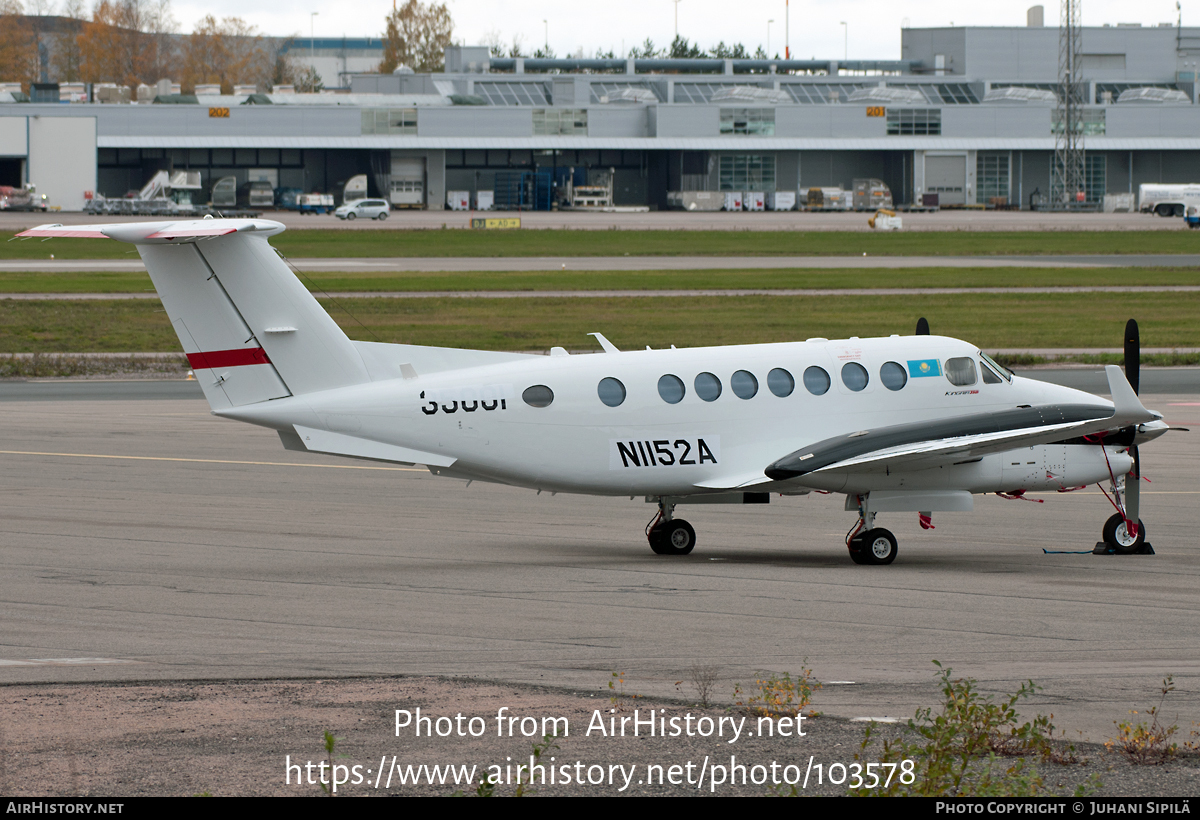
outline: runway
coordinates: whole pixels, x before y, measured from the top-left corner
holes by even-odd
[[[821,680],[856,682],[822,689],[813,706],[831,715],[907,715],[934,696],[933,658],[981,681],[986,690],[1010,692],[1030,677],[1045,688],[1032,706],[1055,714],[1055,725],[1098,741],[1112,735],[1112,721],[1151,704],[1163,675],[1176,675],[1169,719],[1183,727],[1200,718],[1200,638],[1197,634],[1200,512],[1200,433],[1176,433],[1143,448],[1143,517],[1157,556],[1044,555],[1042,550],[1090,550],[1111,508],[1095,489],[1028,502],[978,497],[975,514],[936,514],[934,531],[920,531],[914,514],[885,517],[900,540],[900,556],[891,567],[855,567],[840,542],[851,521],[838,495],[774,499],[766,506],[687,508],[699,535],[697,551],[683,559],[652,555],[641,532],[652,508],[641,500],[560,496],[432,477],[424,469],[285,452],[273,432],[213,418],[192,383],[146,382],[134,387],[77,382],[0,384],[0,414],[0,530],[6,571],[0,574],[0,682],[337,677],[383,674],[438,674],[538,683],[602,692],[613,671],[625,673],[626,691],[670,695],[683,672],[696,663],[719,663],[724,693],[761,670],[796,671],[805,660]],[[1171,392],[1152,393],[1156,370],[1143,373],[1144,400],[1174,424],[1200,428],[1200,393],[1195,370],[1173,371]]]

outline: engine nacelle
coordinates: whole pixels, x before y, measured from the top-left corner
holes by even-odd
[[[1053,444],[1034,446],[1000,453],[1001,467],[1000,491],[1007,492],[1018,490],[1055,490],[1098,483],[1129,472],[1132,468],[1132,459],[1126,449],[1099,445]]]

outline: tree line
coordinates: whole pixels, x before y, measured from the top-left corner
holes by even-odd
[[[171,13],[170,0],[98,0],[88,19],[79,0],[68,0],[61,17],[27,16],[20,0],[0,0],[0,82],[36,83],[43,72],[58,82],[112,83],[133,86],[169,78],[180,83],[185,93],[192,93],[198,84],[218,84],[223,94],[231,94],[235,85],[271,86],[294,83],[298,90],[319,90],[315,72],[299,69],[287,56],[288,41],[265,37],[241,18],[205,16],[189,35],[178,34],[178,23]],[[42,11],[46,3],[30,0],[30,11]]]
[[[752,54],[742,43],[727,45],[723,40],[706,50],[678,34],[668,46],[658,47],[651,38],[629,48],[625,55],[616,54],[612,49],[604,50],[598,49],[591,55],[586,55],[581,48],[576,53],[564,56],[576,58],[615,59],[633,58],[638,59],[668,58],[673,59],[700,59],[707,58],[728,59],[780,59],[779,53],[772,58],[760,44]],[[515,36],[510,44],[504,43],[498,32],[494,31],[484,36],[484,45],[488,46],[492,57],[557,58],[556,52],[546,44],[530,52],[520,36]]]
[[[200,84],[219,84],[223,94],[231,94],[235,85],[254,85],[265,89],[287,83],[304,93],[322,90],[321,78],[312,66],[299,66],[287,55],[294,38],[267,38],[239,17],[204,17],[190,34],[181,35],[168,0],[97,0],[88,19],[81,0],[63,0],[62,17],[42,17],[53,10],[53,0],[27,0],[29,17],[21,0],[0,0],[0,82],[35,83],[43,71],[59,82],[113,83],[134,86],[167,78],[178,81],[186,94]],[[388,74],[403,66],[419,72],[443,71],[445,48],[453,42],[453,20],[445,3],[406,0],[385,19],[383,59],[377,70]],[[632,47],[625,56],[632,58],[769,58],[761,44],[752,55],[742,43],[728,45],[721,41],[707,50],[679,35],[667,47],[659,47],[650,39]],[[495,30],[483,37],[493,56],[551,58],[557,55],[547,44],[528,53],[519,35],[506,45]],[[611,49],[593,53],[597,59],[620,59]]]

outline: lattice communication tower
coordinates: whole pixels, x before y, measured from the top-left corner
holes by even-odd
[[[1050,208],[1056,210],[1074,210],[1090,207],[1086,197],[1085,154],[1083,135],[1083,110],[1086,86],[1081,77],[1081,63],[1082,41],[1080,0],[1061,0],[1061,18],[1059,51],[1060,85],[1055,120],[1056,144],[1050,202]]]

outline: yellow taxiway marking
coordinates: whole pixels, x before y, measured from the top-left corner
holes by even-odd
[[[423,469],[414,467],[394,467],[289,463],[186,458],[170,457],[151,457],[103,454],[86,454],[20,451],[0,451],[0,454],[13,455],[44,456],[153,461],[266,466],[278,466],[359,470],[427,472]]]

